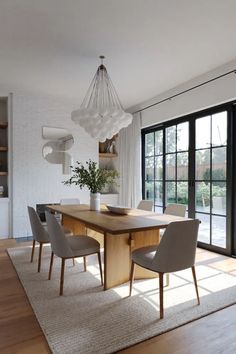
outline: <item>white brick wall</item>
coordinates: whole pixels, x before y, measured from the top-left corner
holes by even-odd
[[[67,151],[72,155],[74,162],[77,160],[84,162],[90,158],[97,161],[98,159],[98,151],[97,142],[88,136],[79,126],[74,124],[70,118],[71,111],[79,106],[68,100],[55,97],[13,93],[13,196],[13,237],[24,237],[32,234],[29,223],[27,211],[27,205],[35,206],[38,203],[59,202],[60,198],[78,197],[83,202],[89,202],[89,195],[88,191],[82,191],[77,187],[66,187],[61,182],[69,177],[62,174],[62,166],[48,163],[42,156],[42,147],[47,141],[42,138],[42,125],[65,128],[74,136],[74,144],[71,150]]]

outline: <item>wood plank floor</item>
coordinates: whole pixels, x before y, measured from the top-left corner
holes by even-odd
[[[51,353],[43,334],[14,269],[6,252],[6,248],[19,246],[23,245],[11,240],[0,240],[0,354],[42,354]],[[236,337],[235,333],[236,323],[236,305],[225,309],[164,334],[153,338],[142,343],[122,351],[122,354],[137,354],[141,353],[150,354],[156,353],[161,354],[194,354],[198,353],[211,354],[223,353],[232,354],[236,354]],[[222,256],[217,256],[215,263],[218,268],[230,273],[236,275],[236,260]],[[215,254],[199,249],[197,258],[206,260],[215,258]]]

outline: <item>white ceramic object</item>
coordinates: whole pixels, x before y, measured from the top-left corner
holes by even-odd
[[[109,211],[110,211],[114,213],[125,215],[129,214],[132,209],[132,208],[127,207],[123,206],[119,206],[109,205],[110,204],[106,205]]]
[[[92,210],[99,211],[100,209],[100,193],[90,193],[90,210]]]

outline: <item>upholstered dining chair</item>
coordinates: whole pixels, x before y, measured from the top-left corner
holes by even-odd
[[[36,242],[40,243],[39,244],[38,268],[38,272],[40,272],[41,266],[41,259],[43,243],[44,244],[50,243],[49,237],[48,233],[46,229],[42,224],[40,220],[38,215],[33,207],[28,206],[28,212],[32,231],[33,235],[33,242],[31,256],[31,260],[29,261],[33,262],[35,247]]]
[[[141,200],[138,205],[137,208],[138,209],[144,210],[147,211],[152,211],[153,209],[153,201],[151,200]]]
[[[100,269],[101,283],[103,286],[103,280],[101,260],[100,247],[99,242],[91,237],[85,235],[81,235],[65,237],[62,227],[58,223],[54,215],[46,211],[46,217],[48,228],[49,235],[52,249],[50,265],[49,274],[49,280],[51,276],[53,264],[54,254],[61,258],[61,268],[60,285],[60,289],[59,294],[63,296],[64,279],[65,260],[69,259],[73,259],[79,257],[85,257],[96,253],[98,257],[99,267]]]
[[[158,247],[154,246],[143,247],[132,252],[132,260],[130,280],[130,291],[129,295],[131,296],[135,269],[136,264],[142,267],[159,273],[159,287],[160,309],[160,318],[164,318],[163,291],[163,277],[165,273],[177,272],[191,267],[198,303],[200,306],[200,301],[195,270],[195,257],[197,244],[197,240],[199,224],[199,220],[195,220],[190,220],[173,222],[168,225]]]
[[[41,267],[41,263],[42,249],[44,244],[50,243],[49,235],[48,233],[47,226],[43,225],[40,219],[38,214],[33,207],[28,206],[28,212],[32,231],[33,237],[33,243],[32,248],[31,257],[30,261],[33,262],[35,247],[37,241],[39,244],[38,268],[38,272],[40,272]],[[67,229],[64,229],[65,234],[68,235],[72,235],[71,231]]]
[[[164,214],[173,215],[183,217],[185,217],[186,211],[186,205],[174,203],[170,203],[172,204],[167,204],[167,205],[164,211]]]

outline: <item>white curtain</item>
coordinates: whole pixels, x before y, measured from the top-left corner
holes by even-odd
[[[118,144],[118,149],[120,181],[120,185],[119,204],[130,207],[137,207],[137,206],[141,199],[141,113],[136,113],[133,117],[133,123],[126,128],[122,129],[119,133]]]

